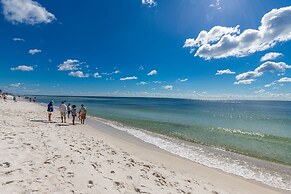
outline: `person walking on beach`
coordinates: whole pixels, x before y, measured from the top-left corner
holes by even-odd
[[[51,101],[48,105],[47,112],[48,110],[48,121],[51,122],[51,117],[53,110],[53,103],[55,102]]]
[[[72,108],[70,104],[70,102],[67,106],[67,109],[68,117],[69,119],[72,109]]]
[[[86,108],[82,103],[81,108],[79,112],[81,123],[82,124],[84,124],[84,122],[86,118],[86,112],[87,112]]]
[[[63,102],[65,101],[63,101],[60,106],[59,108],[60,110],[61,117],[61,121],[62,123],[66,123],[66,119],[67,107],[65,103]]]
[[[76,105],[73,105],[72,108],[72,113],[71,111],[72,115],[72,122],[74,126],[75,124],[75,119],[77,115],[77,112]]]

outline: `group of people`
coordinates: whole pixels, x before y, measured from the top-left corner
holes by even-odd
[[[78,106],[74,105],[71,106],[69,102],[67,106],[64,100],[60,105],[59,109],[61,117],[61,121],[62,123],[66,123],[66,117],[70,118],[70,114],[72,117],[72,124],[75,125],[75,120],[77,116],[77,107]],[[87,112],[86,107],[82,104],[80,109],[78,113],[78,117],[82,125],[83,124],[84,124],[86,118],[86,114]],[[54,105],[54,101],[51,101],[48,105],[47,112],[48,110],[48,121],[51,122],[51,116],[54,110],[53,103]]]

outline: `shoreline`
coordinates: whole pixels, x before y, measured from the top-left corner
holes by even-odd
[[[261,180],[258,180],[254,178],[248,177],[244,175],[231,172],[226,169],[223,169],[217,166],[213,166],[205,164],[204,162],[192,160],[187,156],[176,153],[171,152],[171,150],[167,150],[152,142],[148,142],[140,137],[136,136],[128,131],[124,131],[117,128],[128,128],[120,123],[96,117],[89,116],[89,125],[95,129],[113,137],[117,137],[122,140],[127,141],[137,146],[146,148],[149,150],[155,150],[159,152],[172,155],[172,156],[180,158],[211,169],[217,170],[220,172],[239,177],[247,180],[254,181],[258,183],[272,188],[281,189],[278,185],[277,186],[271,185]],[[252,168],[256,170],[260,169],[261,176],[265,173],[268,177],[268,173],[272,174],[280,172],[279,174],[283,174],[290,171],[291,167],[283,164],[252,157],[245,155],[240,154],[207,146],[185,141],[186,140],[177,139],[169,137],[161,137],[164,135],[156,134],[143,130],[140,132],[144,133],[149,134],[154,137],[168,140],[170,139],[174,139],[173,143],[174,142],[180,142],[185,145],[192,146],[197,148],[202,149],[210,154],[222,155],[230,160],[243,162],[245,164],[249,164]],[[282,189],[283,190],[291,193],[291,189],[284,186],[288,189]],[[284,178],[288,177],[290,180],[290,173]],[[134,130],[138,130],[140,129],[132,128]]]
[[[31,191],[35,189],[42,192],[63,188],[65,192],[72,190],[87,193],[122,193],[126,192],[135,193],[142,191],[153,193],[165,193],[169,192],[178,193],[184,191],[203,193],[290,193],[289,191],[277,189],[263,184],[253,180],[249,180],[198,164],[156,148],[144,146],[143,142],[137,143],[128,141],[115,134],[110,134],[106,129],[94,128],[88,125],[78,125],[74,126],[57,123],[46,123],[46,112],[41,105],[22,101],[15,103],[9,101],[7,105],[0,101],[4,111],[1,116],[1,136],[3,140],[1,144],[1,155],[0,164],[1,175],[0,180],[5,183],[0,186],[0,191]],[[32,174],[35,180],[16,181],[21,177],[25,178]],[[53,115],[53,121],[59,120],[57,110]],[[9,167],[5,166],[5,162],[9,162]],[[45,177],[48,172],[49,181]],[[15,120],[10,119],[13,114]],[[107,171],[114,169],[114,173]],[[31,162],[26,161],[28,156]],[[70,163],[72,159],[76,164]],[[88,181],[89,177],[94,180]],[[131,175],[124,177],[127,173]],[[91,160],[96,162],[91,164]],[[77,164],[82,161],[82,165]]]

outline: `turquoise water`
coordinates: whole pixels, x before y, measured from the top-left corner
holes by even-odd
[[[145,98],[126,98],[104,97],[74,97],[36,96],[39,102],[47,103],[51,100],[55,100],[55,105],[59,106],[60,102],[64,100],[72,104],[76,104],[79,109],[82,103],[87,107],[89,115],[104,119],[106,123],[137,137],[144,141],[155,145],[170,152],[207,166],[217,168],[224,171],[251,179],[257,180],[269,185],[282,189],[291,190],[291,102],[275,101],[210,101],[179,99]],[[240,156],[248,156],[266,161],[276,162],[273,164],[266,163]],[[227,153],[235,153],[240,154],[235,156]],[[156,138],[155,134],[159,136],[164,138]],[[179,141],[185,141],[186,143],[182,143]]]
[[[53,97],[56,104],[62,100],[80,105],[83,102],[86,106],[90,115],[119,122],[126,125],[147,130],[153,132],[194,142],[201,144],[212,146],[255,157],[278,162],[284,164],[291,165],[291,102],[267,101],[209,101],[174,99],[144,98],[121,98],[99,97]],[[48,102],[52,97],[47,97],[42,96],[37,98],[42,102]]]

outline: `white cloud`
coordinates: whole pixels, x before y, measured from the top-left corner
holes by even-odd
[[[242,84],[250,84],[256,80],[253,79],[248,79],[244,80],[240,80],[236,82],[233,83],[237,85]]]
[[[32,66],[20,65],[22,66],[18,66],[16,67],[10,68],[10,70],[15,71],[33,71],[34,70]]]
[[[37,49],[30,49],[29,52],[29,54],[33,54],[32,55],[42,52],[41,50]]]
[[[146,4],[150,6],[156,6],[157,4],[155,0],[142,0],[142,4]]]
[[[157,84],[161,84],[163,82],[159,81],[153,81],[153,83]]]
[[[128,77],[120,78],[121,81],[133,80],[137,80],[138,78],[135,76],[131,76],[133,77]]]
[[[213,27],[209,32],[201,31],[196,39],[187,39],[185,42],[184,47],[188,47],[192,49],[198,48],[194,56],[198,56],[206,59],[217,58],[224,58],[232,56],[239,57],[243,57],[249,55],[258,51],[263,51],[275,46],[278,42],[285,42],[291,39],[291,6],[272,10],[263,16],[261,20],[261,25],[256,29],[247,29],[240,34],[239,26],[232,28],[217,26]]]
[[[234,74],[236,73],[230,70],[231,69],[227,69],[225,70],[217,70],[216,74],[215,75],[229,74]]]
[[[50,23],[56,19],[54,15],[53,14],[49,12],[37,2],[32,0],[1,0],[1,1],[3,8],[3,13],[6,19],[7,20],[13,23],[23,23],[32,25],[36,24],[45,23]]]
[[[81,71],[78,71],[74,72],[70,72],[69,75],[70,76],[82,78],[85,78],[89,77],[89,74],[85,74]]]
[[[260,72],[264,72],[268,71],[274,73],[276,71],[284,72],[287,69],[291,69],[291,65],[287,65],[286,63],[282,62],[273,62],[267,61],[269,62],[266,62],[261,65],[257,68],[256,67],[255,71]]]
[[[20,87],[21,83],[17,83],[13,84],[10,84],[9,87],[16,88]]]
[[[237,80],[247,79],[260,77],[263,73],[262,72],[252,71],[247,71],[249,72],[245,72],[238,75],[236,77]]]
[[[144,70],[144,68],[145,67],[141,66],[139,68],[140,71]]]
[[[189,80],[187,79],[178,79],[178,81],[183,82],[185,82]]]
[[[221,10],[221,7],[220,0],[216,0],[215,2],[209,5],[209,7],[213,7],[219,10],[220,8]]]
[[[250,80],[261,76],[265,73],[263,72],[269,72],[273,73],[277,71],[282,72],[284,72],[286,69],[290,69],[291,67],[291,66],[286,64],[287,63],[281,62],[272,62],[268,61],[257,67],[254,71],[250,71],[242,73],[236,76],[236,79],[238,80]],[[254,81],[248,82],[246,81],[246,83],[251,83],[256,80],[252,80]],[[239,82],[235,82],[237,83]]]
[[[103,76],[100,76],[98,72],[97,72],[93,74],[93,77],[97,78],[101,78]]]
[[[284,56],[282,55],[284,54],[275,52],[271,52],[266,54],[260,59],[261,62],[271,60],[273,60],[281,56]]]
[[[22,42],[26,41],[25,40],[21,38],[13,38],[13,41],[18,42],[16,41]]]
[[[80,62],[77,60],[68,59],[58,66],[58,70],[61,71],[68,71],[77,70],[78,68],[79,65],[80,67]]]
[[[263,89],[259,90],[254,92],[258,94],[265,93],[265,90]]]
[[[272,83],[264,85],[264,87],[270,87],[276,84],[276,82],[272,82]]]
[[[285,77],[284,77],[280,79],[276,82],[282,83],[291,82],[291,78]]]
[[[167,86],[162,86],[164,89],[169,90],[173,90],[173,86],[169,85],[165,85]]]
[[[145,85],[149,83],[146,82],[141,82],[137,83],[137,85]]]
[[[110,73],[104,72],[100,74],[107,75],[120,74],[122,72],[120,70],[116,70]]]
[[[147,75],[150,76],[158,74],[157,73],[157,71],[155,70],[150,71]]]

